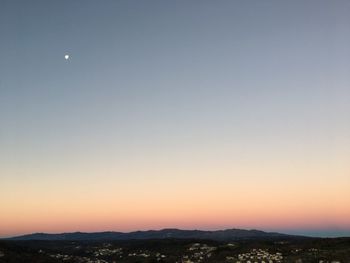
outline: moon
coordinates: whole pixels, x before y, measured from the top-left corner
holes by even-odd
[[[64,58],[66,59],[64,60],[68,60],[70,57],[70,55],[69,54],[65,54]]]

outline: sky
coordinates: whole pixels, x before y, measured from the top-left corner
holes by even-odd
[[[350,2],[345,0],[247,1],[129,0],[77,1],[61,0],[1,0],[0,5],[0,237],[37,232],[104,231],[108,230],[125,231],[167,228],[204,229],[244,228],[321,236],[350,236]]]

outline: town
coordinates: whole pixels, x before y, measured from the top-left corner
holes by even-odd
[[[180,240],[172,239],[150,240],[108,241],[104,242],[72,241],[51,241],[47,242],[39,241],[0,241],[0,263],[23,262],[49,262],[86,263],[149,262],[197,263],[214,262],[241,263],[280,263],[284,262],[303,263],[311,262],[320,263],[350,263],[350,238],[339,238],[337,239],[314,239],[281,241],[265,240],[250,240],[227,242],[222,242],[207,240]]]

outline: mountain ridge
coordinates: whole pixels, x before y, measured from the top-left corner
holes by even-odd
[[[7,238],[7,240],[30,240],[53,241],[64,240],[69,241],[90,240],[135,240],[158,239],[167,239],[171,238],[176,239],[205,239],[221,241],[261,238],[268,238],[272,239],[277,238],[284,238],[303,237],[274,232],[269,232],[253,229],[248,230],[244,229],[238,229],[234,228],[230,229],[218,230],[185,230],[173,228],[164,228],[166,229],[125,232],[110,231],[96,232],[72,232],[52,234],[48,233],[35,233],[24,235]]]

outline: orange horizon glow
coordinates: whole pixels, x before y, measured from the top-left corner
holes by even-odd
[[[153,183],[149,181],[144,181],[139,184],[126,184],[122,187],[115,188],[109,176],[109,184],[91,184],[85,180],[85,189],[72,187],[68,188],[51,188],[49,192],[33,192],[28,188],[20,190],[21,195],[12,196],[11,202],[8,202],[11,196],[9,191],[7,197],[7,202],[1,200],[1,208],[7,213],[0,213],[0,236],[13,236],[26,233],[41,232],[55,233],[64,232],[127,231],[170,228],[193,229],[218,229],[233,228],[256,229],[319,229],[333,227],[350,229],[348,202],[350,194],[345,184],[333,186],[322,182],[308,182],[316,187],[303,187],[301,183],[307,183],[304,179],[290,181],[288,187],[284,188],[279,184],[274,184],[275,177],[265,180],[262,188],[262,182],[255,184],[251,184],[250,179],[245,182],[241,180],[239,185],[207,179],[202,181],[201,187],[195,188],[195,181],[187,181],[187,187],[183,183],[185,179],[172,181],[172,187],[167,187],[168,183],[158,178],[159,188],[146,191]],[[39,185],[40,189],[45,189],[44,185]],[[79,183],[71,180],[72,184]],[[32,198],[25,198],[28,194]]]
[[[85,176],[70,176],[47,178],[36,174],[41,180],[32,181],[30,175],[20,183],[15,180],[3,182],[4,189],[1,193],[0,236],[11,236],[36,232],[61,232],[82,231],[86,232],[103,231],[127,231],[168,228],[205,229],[239,228],[252,229],[317,229],[335,227],[350,230],[350,212],[349,205],[350,195],[347,182],[348,164],[338,160],[321,167],[310,162],[307,166],[303,163],[288,165],[281,160],[278,165],[266,162],[250,166],[245,163],[215,162],[203,162],[206,166],[188,165],[173,166],[170,173],[161,163],[156,167],[141,165],[136,169],[119,168],[119,172],[115,170],[104,170],[104,176],[100,176],[98,171],[92,167],[72,171]],[[320,176],[327,176],[336,170],[337,180],[332,182],[319,180]],[[123,182],[113,175],[121,172],[127,175]],[[282,182],[279,175],[284,167],[289,167]],[[138,178],[138,180],[128,181],[128,177]],[[241,174],[240,178],[234,175]],[[43,170],[43,174],[49,171]]]

